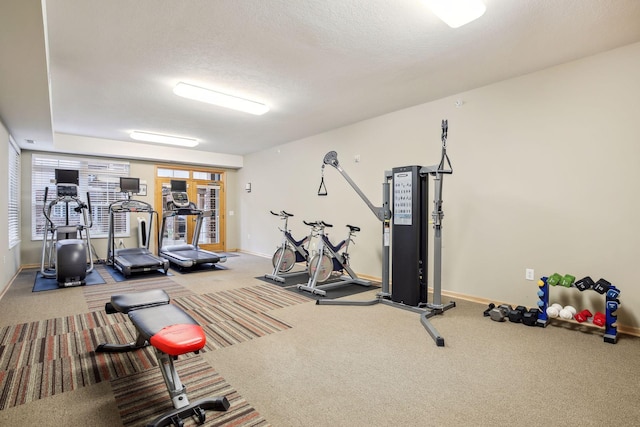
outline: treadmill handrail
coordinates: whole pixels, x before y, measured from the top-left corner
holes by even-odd
[[[109,211],[119,213],[124,212],[142,212],[144,213],[155,212],[153,208],[149,203],[143,201],[131,199],[129,200],[120,200],[113,202],[109,205]]]

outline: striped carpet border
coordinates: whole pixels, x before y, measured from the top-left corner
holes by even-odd
[[[16,369],[0,371],[0,410],[24,404],[47,397],[112,379],[121,376],[157,367],[157,360],[150,349],[145,349],[134,353],[100,353],[90,352],[23,366]]]
[[[292,328],[292,326],[268,314],[270,310],[312,301],[307,297],[299,296],[273,285],[267,284],[201,295],[196,295],[169,279],[158,277],[84,288],[84,294],[90,307],[101,309],[82,314],[8,326],[0,329],[0,410],[104,381],[110,381],[150,371],[149,375],[160,375],[155,356],[150,348],[128,353],[95,353],[95,348],[101,343],[124,343],[134,341],[137,333],[127,316],[119,313],[108,315],[102,309],[112,294],[162,288],[168,291],[173,303],[183,308],[204,327],[208,342],[203,351],[212,351]],[[253,412],[248,410],[246,417],[238,415],[241,426],[264,425],[260,417],[255,422]],[[185,361],[196,355],[184,355]]]
[[[117,282],[104,270],[103,277],[108,277],[107,286],[93,286],[83,287],[83,293],[88,306],[90,310],[100,310],[104,308],[106,302],[110,301],[112,295],[135,292],[140,292],[149,290],[162,289],[166,291],[172,299],[193,294],[194,293],[166,276],[155,276],[148,278],[141,278],[129,281]],[[103,270],[107,267],[100,266]]]
[[[181,380],[187,387],[188,397],[191,402],[201,399],[226,396],[232,406],[225,412],[207,411],[205,426],[265,427],[270,424],[212,368],[201,357],[193,357],[176,361],[175,365]],[[111,381],[121,419],[125,427],[130,427],[144,425],[173,408],[163,379],[160,371],[156,369],[138,373]],[[185,425],[193,425],[189,420],[185,420]]]

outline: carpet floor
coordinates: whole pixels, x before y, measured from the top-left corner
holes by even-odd
[[[445,339],[445,347],[437,347],[415,313],[381,304],[369,306],[316,305],[306,292],[294,292],[256,278],[271,271],[270,259],[241,254],[228,259],[224,269],[194,274],[152,277],[117,282],[97,265],[105,284],[32,293],[33,274],[20,273],[0,301],[0,425],[87,425],[103,427],[144,425],[172,406],[151,348],[125,353],[94,353],[99,342],[131,342],[137,334],[126,315],[104,313],[104,305],[113,294],[154,289],[166,289],[173,303],[192,315],[205,329],[208,343],[201,353],[181,356],[175,363],[192,401],[205,397],[227,396],[232,405],[228,412],[207,411],[206,426],[393,426],[493,426],[507,423],[575,426],[638,425],[640,392],[635,375],[640,371],[640,338],[620,334],[617,344],[604,343],[601,328],[558,320],[543,328],[490,320],[482,315],[487,305],[456,299],[456,307],[428,320]],[[372,288],[344,299],[370,301],[380,289]],[[533,288],[531,301],[537,299]]]

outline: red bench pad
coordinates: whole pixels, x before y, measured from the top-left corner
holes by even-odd
[[[199,350],[204,347],[206,340],[204,332],[201,327],[193,318],[180,308],[172,304],[158,306],[129,311],[128,315],[141,336],[152,345],[167,354],[175,356]]]
[[[175,324],[164,328],[159,332],[152,336],[149,341],[151,345],[163,352],[172,356],[177,356],[183,354],[200,350],[206,345],[206,337],[201,326],[193,324]]]

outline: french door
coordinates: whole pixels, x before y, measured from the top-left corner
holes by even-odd
[[[224,171],[197,169],[179,169],[174,167],[156,166],[156,172],[155,193],[156,206],[161,218],[170,196],[170,180],[183,180],[187,182],[187,193],[190,201],[194,203],[197,208],[208,213],[203,219],[198,239],[199,246],[203,249],[213,251],[225,251],[225,213]],[[163,245],[192,243],[196,220],[195,216],[176,216],[167,218],[163,239]]]

